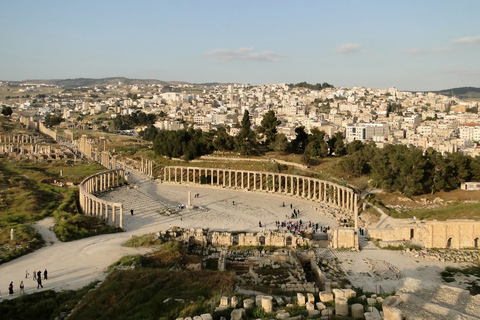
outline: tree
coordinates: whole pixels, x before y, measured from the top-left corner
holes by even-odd
[[[305,128],[304,126],[300,126],[300,127],[295,128],[296,137],[291,143],[292,147],[294,150],[294,152],[299,152],[299,153],[304,151],[306,146],[308,143],[308,139],[309,135],[305,132]]]
[[[331,156],[334,152],[336,157],[341,156],[342,156],[346,154],[346,150],[345,145],[343,138],[343,133],[341,132],[337,132],[330,138],[329,142],[330,154]]]
[[[251,128],[251,123],[248,110],[245,110],[244,114],[242,119],[240,132],[238,134],[235,138],[235,149],[243,155],[251,155],[256,153],[257,149],[257,142],[255,132]]]
[[[258,133],[263,134],[264,137],[266,137],[264,144],[268,146],[275,141],[276,136],[277,132],[277,126],[282,122],[277,119],[277,118],[274,111],[270,109],[264,116],[261,122],[261,126],[257,129]]]
[[[45,126],[51,127],[54,126],[58,125],[65,120],[61,117],[54,114],[48,114],[45,118],[44,122]]]
[[[290,144],[285,134],[281,133],[279,134],[277,134],[275,141],[271,143],[271,147],[274,151],[279,152],[286,152],[288,149],[290,145]]]
[[[11,115],[13,112],[11,107],[9,106],[5,106],[5,104],[2,108],[2,109],[1,113],[5,116],[11,116]]]
[[[307,154],[311,157],[316,157],[323,158],[329,155],[329,148],[325,140],[326,133],[315,128],[311,130],[311,134],[308,139],[308,143],[305,149],[305,154]]]
[[[223,151],[230,151],[234,149],[234,138],[227,132],[227,128],[224,126],[219,126],[214,134],[213,141],[213,146],[216,150]]]

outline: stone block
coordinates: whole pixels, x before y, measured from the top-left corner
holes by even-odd
[[[294,308],[294,304],[290,303],[289,302],[286,306],[286,308],[290,308],[288,309]]]
[[[329,307],[330,308],[327,308],[321,311],[321,316],[332,316],[334,314],[333,309]]]
[[[308,311],[309,315],[308,317],[311,319],[315,319],[316,318],[320,315],[320,311],[318,310],[310,310]]]
[[[257,307],[261,307],[262,305],[262,301],[263,295],[257,295],[255,298],[255,304]]]
[[[376,299],[374,298],[367,298],[367,304],[370,306],[374,306],[376,302]]]
[[[357,304],[359,303],[351,305],[351,309],[352,317],[355,318],[359,318],[363,319],[364,317],[364,306],[361,304]]]
[[[318,310],[322,310],[326,309],[326,306],[321,302],[317,302],[316,305],[316,309]]]
[[[231,320],[241,320],[245,318],[246,314],[245,309],[241,308],[240,309],[236,309],[232,310],[231,315]]]
[[[342,289],[332,289],[332,292],[335,298],[339,298],[339,297],[343,298],[345,297],[344,292]]]
[[[333,301],[334,297],[333,293],[325,291],[323,291],[319,293],[319,298],[321,302],[326,302]]]
[[[384,319],[389,320],[402,320],[403,318],[402,311],[399,309],[395,307],[391,306],[383,306]]]
[[[188,317],[183,320],[192,320],[192,318],[190,317]]]
[[[276,302],[278,306],[282,306],[285,305],[285,301],[280,297],[275,297]]]
[[[220,300],[220,305],[218,306],[223,307],[228,307],[229,305],[229,301],[228,297],[224,296],[222,296]]]
[[[184,320],[184,318],[176,318],[176,320]]]
[[[269,296],[263,296],[262,299],[262,308],[266,311],[264,312],[271,313],[273,310],[273,297]]]
[[[202,320],[213,320],[212,316],[210,315],[212,314],[202,314],[201,316]]]
[[[236,296],[232,296],[234,297],[231,297],[231,306],[232,308],[236,308],[238,304],[238,298]]]
[[[243,300],[243,303],[244,309],[252,309],[254,306],[254,301],[251,299],[247,299]]]
[[[301,293],[297,293],[297,304],[300,306],[305,306],[306,300],[305,301],[305,296]]]
[[[306,310],[310,311],[315,309],[314,304],[310,303],[312,302],[307,302],[305,306],[306,306]]]
[[[344,297],[348,299],[354,297],[356,297],[356,292],[354,290],[350,289],[343,289],[344,295]]]
[[[311,293],[307,293],[307,301],[313,304],[315,303],[315,298],[313,294]]]
[[[202,320],[202,317],[200,316],[195,316],[194,315],[193,320]]]
[[[337,315],[344,316],[348,316],[349,312],[348,304],[348,300],[346,298],[342,297],[338,297],[336,298],[335,299],[335,314]]]
[[[382,303],[383,303],[384,299],[381,297],[377,297],[376,300],[377,302]]]
[[[277,313],[276,316],[276,318],[282,320],[289,319],[290,317],[290,313],[286,312],[282,310],[282,311]]]

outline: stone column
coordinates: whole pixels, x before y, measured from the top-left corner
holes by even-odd
[[[119,218],[119,227],[122,228],[123,228],[123,203],[120,207]]]
[[[300,195],[300,180],[298,176],[296,178],[297,185],[296,187],[296,191],[295,193],[297,196]]]
[[[355,230],[359,229],[358,228],[358,213],[357,198],[357,194],[355,194],[354,197],[354,214]]]
[[[113,205],[112,206],[112,224],[115,228],[116,224],[116,208],[115,204]]]

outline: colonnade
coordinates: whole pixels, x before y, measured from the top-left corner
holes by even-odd
[[[357,207],[358,195],[353,189],[330,182],[314,178],[295,175],[263,172],[210,168],[187,167],[173,166],[166,166],[164,170],[163,180],[167,182],[182,183],[204,184],[208,185],[240,189],[246,189],[252,191],[262,191],[294,196],[324,203],[355,214],[355,223],[358,214]]]
[[[15,144],[16,144],[23,143],[21,144],[35,143],[35,144],[39,142],[38,136],[34,136],[25,134],[14,134],[10,135],[0,136],[0,143]]]
[[[95,196],[95,194],[106,190],[110,188],[117,187],[123,185],[125,181],[125,171],[122,169],[117,169],[98,173],[88,177],[81,182],[79,186],[79,201],[83,214],[92,215],[107,222],[109,224],[123,228],[123,204],[106,201]],[[117,211],[119,220],[117,224]]]

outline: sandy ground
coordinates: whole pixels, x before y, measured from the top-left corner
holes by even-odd
[[[266,229],[275,229],[274,221],[282,221],[293,212],[289,205],[300,211],[299,219],[310,221],[324,225],[335,226],[336,222],[324,214],[328,209],[309,201],[287,196],[200,186],[164,184],[147,179],[135,173],[130,173],[130,187],[122,187],[103,195],[102,198],[124,203],[124,227],[127,232],[99,236],[66,243],[59,242],[51,231],[54,221],[50,218],[32,224],[42,235],[48,244],[44,248],[10,262],[0,265],[0,289],[4,299],[16,298],[19,294],[19,283],[23,279],[26,293],[50,289],[58,290],[78,289],[95,280],[103,280],[106,276],[104,272],[107,267],[124,255],[147,252],[146,248],[126,248],[121,245],[131,236],[166,230],[171,226],[203,228],[236,231],[240,230],[259,231],[258,221],[262,222]],[[398,252],[386,251],[369,246],[361,252],[339,251],[320,249],[323,253],[336,256],[354,285],[373,291],[381,284],[384,291],[389,292],[398,286],[402,279],[387,279],[383,276],[376,276],[366,262],[369,259],[377,262],[379,268],[385,266],[384,261],[396,267],[404,277],[412,277],[429,283],[440,282],[439,272],[448,264],[429,260],[416,260],[409,255]],[[158,214],[163,210],[171,208],[178,209],[179,204],[187,204],[187,194],[189,190],[192,194],[192,204],[199,209],[182,209],[179,214],[168,216]],[[37,284],[32,279],[33,269],[40,270],[48,269],[48,279],[43,281],[44,289],[37,289]],[[384,217],[379,221],[380,226],[392,224],[393,220]],[[15,293],[12,297],[8,295],[8,284],[14,282]],[[26,280],[25,273],[27,269],[30,274]],[[134,215],[130,216],[130,209],[134,209]],[[199,197],[193,197],[198,192]]]

